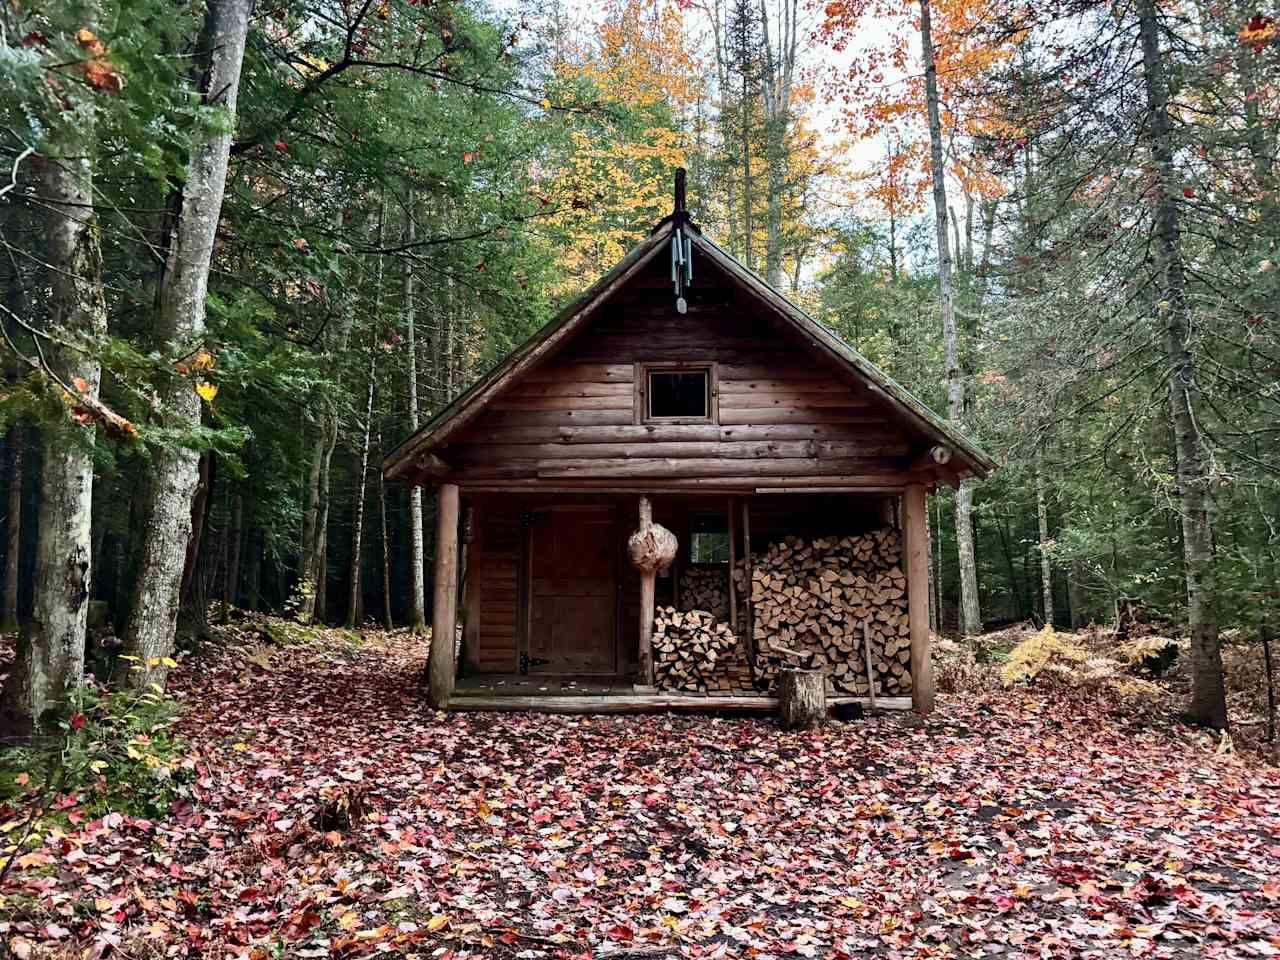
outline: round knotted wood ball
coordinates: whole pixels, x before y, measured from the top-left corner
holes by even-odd
[[[633,565],[642,572],[664,574],[670,569],[677,552],[677,539],[671,531],[656,523],[650,523],[647,530],[642,528],[631,535],[628,540],[628,555]]]

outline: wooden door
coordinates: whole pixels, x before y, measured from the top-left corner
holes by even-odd
[[[529,582],[528,661],[530,673],[597,675],[617,674],[615,625],[617,600],[615,525],[612,507],[554,507],[533,513],[529,528]]]

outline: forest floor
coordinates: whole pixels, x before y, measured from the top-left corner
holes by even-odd
[[[0,887],[0,942],[19,957],[103,956],[528,958],[825,957],[1271,957],[1280,953],[1280,769],[1220,750],[1218,738],[1163,720],[1139,719],[1104,702],[1036,690],[944,692],[933,717],[887,714],[800,734],[782,733],[771,720],[672,716],[592,717],[435,713],[422,702],[423,643],[401,634],[314,631],[287,648],[261,643],[262,622],[224,629],[224,640],[182,659],[172,683],[186,707],[177,727],[185,739],[181,796],[164,816],[75,816],[82,796],[53,797],[63,823],[29,842]],[[23,808],[15,800],[0,827],[10,845],[22,832]]]

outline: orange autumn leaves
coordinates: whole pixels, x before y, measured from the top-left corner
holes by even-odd
[[[101,423],[113,434],[128,439],[136,437],[138,432],[134,423],[116,413],[98,399],[96,386],[89,383],[84,377],[74,376],[67,384],[61,384],[61,398],[68,408],[73,420],[84,427]],[[217,365],[215,358],[206,348],[200,348],[188,357],[174,363],[174,369],[180,376],[187,377],[195,376],[193,390],[203,401],[211,406],[219,391],[218,386],[203,376]]]
[[[81,28],[76,34],[76,41],[87,57],[78,64],[79,71],[89,84],[98,90],[117,94],[124,87],[124,78],[106,55],[105,46],[95,33],[87,28]]]
[[[841,104],[843,122],[853,137],[887,141],[887,159],[869,179],[864,195],[886,210],[898,214],[918,210],[930,183],[924,77],[921,65],[919,0],[832,0],[824,8],[825,18],[819,32],[836,53],[851,54],[848,66],[832,67],[827,76],[830,91]],[[930,9],[944,141],[951,143],[1013,136],[996,104],[974,93],[981,78],[1011,57],[1023,37],[1017,32],[994,34],[986,29],[993,15],[991,4],[969,0],[931,0]],[[948,173],[957,178],[966,194],[996,196],[1002,189],[975,151],[957,150],[951,154]],[[868,43],[860,41],[869,34],[877,38]]]

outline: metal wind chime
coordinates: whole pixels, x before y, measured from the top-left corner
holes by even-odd
[[[676,311],[683,316],[687,311],[685,293],[693,278],[692,255],[692,242],[689,233],[689,217],[686,207],[686,171],[680,167],[675,174],[674,208],[671,218],[673,226],[671,240],[671,276],[674,289]]]

